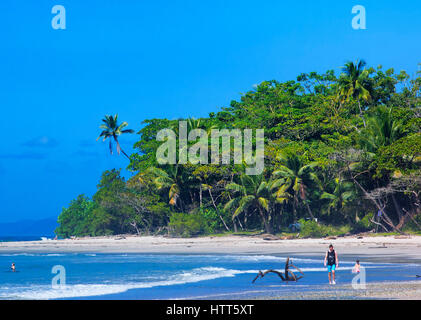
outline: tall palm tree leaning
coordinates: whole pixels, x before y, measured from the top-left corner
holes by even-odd
[[[371,97],[367,82],[369,74],[368,70],[365,69],[366,63],[364,60],[360,60],[355,63],[348,61],[342,68],[343,73],[341,75],[339,79],[339,87],[338,96],[341,102],[348,101],[352,99],[356,99],[358,103],[360,113],[360,117],[362,118],[364,125],[366,128],[366,123],[363,115],[363,111],[361,105],[361,100],[367,102],[371,100]]]
[[[129,160],[129,156],[124,152],[119,143],[118,137],[122,134],[129,133],[134,133],[134,130],[130,129],[123,129],[128,126],[128,122],[122,122],[119,126],[117,122],[118,114],[114,116],[110,115],[105,115],[105,118],[101,120],[105,123],[99,126],[103,130],[97,139],[97,142],[102,136],[104,141],[109,138],[109,143],[110,153],[113,154],[113,150],[112,143],[113,139],[116,144],[116,150],[119,155],[121,151]]]

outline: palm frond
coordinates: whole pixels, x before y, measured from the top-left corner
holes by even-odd
[[[249,195],[244,197],[239,201],[239,206],[235,211],[232,218],[234,218],[246,210],[251,205],[255,198],[253,195]]]
[[[269,211],[269,203],[268,199],[261,197],[259,197],[258,200],[259,204],[267,211]]]

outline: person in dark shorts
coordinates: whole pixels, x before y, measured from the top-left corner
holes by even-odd
[[[339,268],[339,263],[337,254],[335,250],[334,249],[332,244],[329,244],[329,249],[326,253],[324,261],[324,265],[327,266],[329,282],[329,284],[336,284],[335,279],[335,271],[338,266]]]
[[[11,268],[12,272],[15,272],[16,270],[15,263],[12,263]]]

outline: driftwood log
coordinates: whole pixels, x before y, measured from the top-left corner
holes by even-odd
[[[270,273],[274,273],[278,275],[282,280],[283,281],[297,281],[305,276],[304,275],[304,274],[299,268],[292,264],[292,260],[291,262],[288,256],[285,265],[285,272],[283,273],[279,271],[271,269],[267,270],[263,272],[259,270],[257,276],[253,279],[252,283],[253,283],[259,278],[263,278],[266,274]],[[290,269],[291,267],[296,269],[301,275],[300,276],[296,276]]]

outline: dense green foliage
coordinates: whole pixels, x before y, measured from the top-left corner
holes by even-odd
[[[393,69],[365,68],[365,61],[347,63],[339,77],[331,70],[322,75],[314,72],[299,75],[295,81],[265,81],[218,112],[201,119],[186,119],[189,131],[200,127],[208,132],[213,129],[265,129],[265,170],[260,176],[246,176],[244,165],[179,164],[175,165],[159,165],[156,159],[156,150],[163,143],[156,140],[157,131],[168,127],[178,133],[178,120],[158,119],[145,120],[127,166],[134,176],[125,181],[115,169],[105,172],[92,199],[80,196],[64,209],[59,218],[60,227],[56,231],[59,236],[101,235],[125,233],[165,233],[184,236],[230,231],[263,230],[270,233],[287,231],[290,224],[301,220],[303,236],[323,236],[337,230],[355,231],[402,232],[421,229],[421,73],[412,78],[403,71],[397,74]]]

